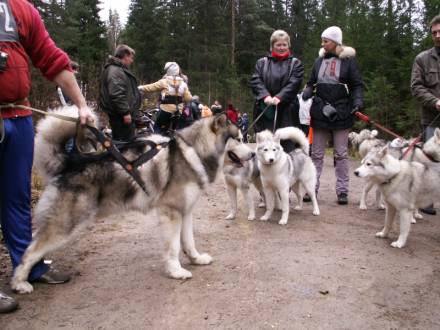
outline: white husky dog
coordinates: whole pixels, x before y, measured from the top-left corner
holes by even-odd
[[[434,202],[439,200],[440,196],[440,164],[431,162],[427,163],[413,162],[398,159],[391,155],[387,146],[379,150],[372,150],[362,161],[362,165],[353,173],[360,177],[366,177],[375,182],[379,187],[384,197],[386,204],[386,213],[384,229],[375,235],[382,238],[387,237],[397,212],[400,219],[400,232],[398,240],[391,243],[393,247],[401,248],[405,246],[410,229],[411,222],[414,212],[417,208],[424,207]]]
[[[259,219],[264,221],[269,220],[274,210],[276,195],[278,194],[281,204],[282,216],[278,223],[282,225],[287,224],[289,213],[289,191],[291,186],[300,204],[295,209],[302,209],[303,186],[312,199],[313,209],[313,215],[319,215],[320,213],[315,191],[316,181],[316,169],[309,155],[309,142],[305,135],[300,129],[293,127],[280,128],[273,134],[267,130],[257,134],[257,153],[258,163],[266,201],[266,213]],[[289,153],[284,152],[279,140],[290,140],[296,143],[301,147]]]
[[[263,190],[255,152],[249,145],[243,143],[241,133],[238,139],[229,139],[226,148],[226,152],[224,158],[224,162],[223,171],[226,185],[231,204],[231,212],[227,215],[226,219],[235,219],[237,212],[237,190],[241,190],[248,206],[248,220],[255,220],[255,210],[252,189],[251,190],[252,184],[263,197]]]

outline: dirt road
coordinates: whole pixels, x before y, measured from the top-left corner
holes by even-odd
[[[206,192],[195,212],[195,237],[199,251],[211,253],[215,261],[209,266],[194,266],[182,255],[183,265],[193,272],[192,280],[180,281],[167,278],[163,272],[161,232],[157,221],[152,217],[133,213],[98,221],[69,247],[51,256],[59,268],[70,272],[74,275],[70,283],[58,286],[36,285],[34,293],[27,295],[14,295],[22,306],[16,313],[0,316],[0,329],[268,329],[440,329],[440,216],[427,216],[412,227],[407,247],[401,250],[390,248],[391,239],[378,239],[373,236],[382,227],[384,212],[372,208],[366,211],[359,210],[358,205],[362,182],[352,176],[349,206],[336,206],[332,160],[327,158],[319,198],[321,217],[312,217],[310,203],[301,211],[292,210],[287,226],[279,226],[275,219],[269,222],[247,221],[245,209],[241,210],[236,221],[224,220],[229,208],[226,193],[221,176]],[[0,287],[7,289],[10,271],[9,261],[4,254],[1,261]],[[390,238],[396,238],[397,233],[394,229]],[[260,208],[257,215],[263,215]]]

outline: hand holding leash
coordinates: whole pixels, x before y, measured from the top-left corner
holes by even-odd
[[[264,103],[267,105],[272,105],[273,103],[272,97],[270,96],[266,96],[264,99]]]
[[[80,122],[83,125],[87,124],[91,124],[91,126],[94,122],[94,118],[92,113],[89,107],[87,106],[82,107],[78,108],[78,110]]]
[[[276,106],[278,106],[278,104],[282,101],[277,97],[276,96],[272,98],[272,104]]]

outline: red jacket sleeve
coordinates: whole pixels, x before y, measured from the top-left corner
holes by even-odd
[[[51,80],[64,69],[70,70],[70,61],[68,55],[55,45],[54,41],[50,37],[38,12],[31,4],[23,0],[12,0],[12,9],[17,22],[19,33],[21,43],[29,56],[34,66],[38,68],[47,79]]]

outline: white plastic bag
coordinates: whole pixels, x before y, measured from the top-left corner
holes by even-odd
[[[304,125],[310,125],[310,109],[313,101],[313,97],[309,98],[306,102],[302,98],[302,93],[297,95],[297,96],[299,100],[299,119],[301,124]]]

